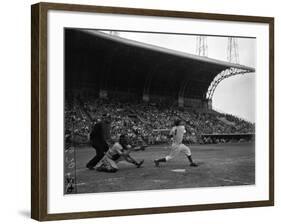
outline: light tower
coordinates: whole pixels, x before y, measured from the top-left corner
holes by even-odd
[[[233,37],[229,37],[228,39],[227,50],[227,61],[232,63],[239,64],[239,59],[238,46],[237,39]]]
[[[214,79],[209,87],[206,96],[206,100],[207,98],[210,102],[211,101],[215,90],[219,83],[223,80],[229,77],[240,74],[245,74],[251,72],[251,70],[247,69],[240,69],[233,67],[231,67],[227,69],[218,74]],[[228,37],[227,50],[227,61],[234,64],[239,64],[239,51],[238,47],[237,38],[233,37]]]
[[[200,55],[198,56],[203,56],[208,57],[208,52],[207,37],[205,36],[197,36],[196,39],[196,54]]]

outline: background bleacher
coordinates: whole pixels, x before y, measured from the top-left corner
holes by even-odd
[[[112,119],[111,130],[112,141],[116,140],[120,134],[125,133],[131,138],[131,144],[159,144],[168,142],[167,134],[172,126],[175,119],[181,118],[184,121],[187,132],[185,136],[184,142],[192,144],[197,143],[203,144],[206,143],[224,143],[231,140],[229,137],[215,139],[208,137],[204,137],[204,135],[229,135],[254,133],[255,125],[237,117],[227,114],[220,113],[213,110],[208,110],[200,108],[178,108],[173,102],[163,101],[144,102],[140,100],[129,99],[123,99],[117,96],[105,99],[81,96],[66,98],[65,105],[65,134],[71,134],[72,142],[81,143],[87,143],[92,125],[100,120],[103,114],[110,114]],[[242,141],[246,139],[239,139]]]

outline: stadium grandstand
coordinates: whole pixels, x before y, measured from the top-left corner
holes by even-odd
[[[232,75],[255,72],[254,68],[172,50],[131,40],[94,30],[65,29],[65,132],[71,134],[72,141],[78,143],[87,143],[92,123],[98,121],[104,113],[110,114],[112,118],[111,136],[115,140],[122,132],[126,132],[133,141],[133,144],[159,144],[168,142],[167,133],[176,117],[184,120],[188,134],[185,137],[185,142],[192,144],[199,143],[220,143],[240,141],[252,141],[254,134],[254,124],[229,114],[220,113],[212,109],[212,95],[220,81]]]

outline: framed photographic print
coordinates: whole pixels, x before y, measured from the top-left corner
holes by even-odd
[[[266,206],[274,205],[274,18],[264,17],[126,8],[48,3],[32,4],[32,67],[32,192],[31,218],[42,221],[53,220],[146,214]]]

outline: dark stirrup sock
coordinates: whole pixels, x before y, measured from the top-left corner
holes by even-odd
[[[186,157],[188,158],[188,159],[191,164],[193,163],[193,161],[191,155]]]
[[[155,161],[159,162],[166,162],[166,158],[162,158]]]

